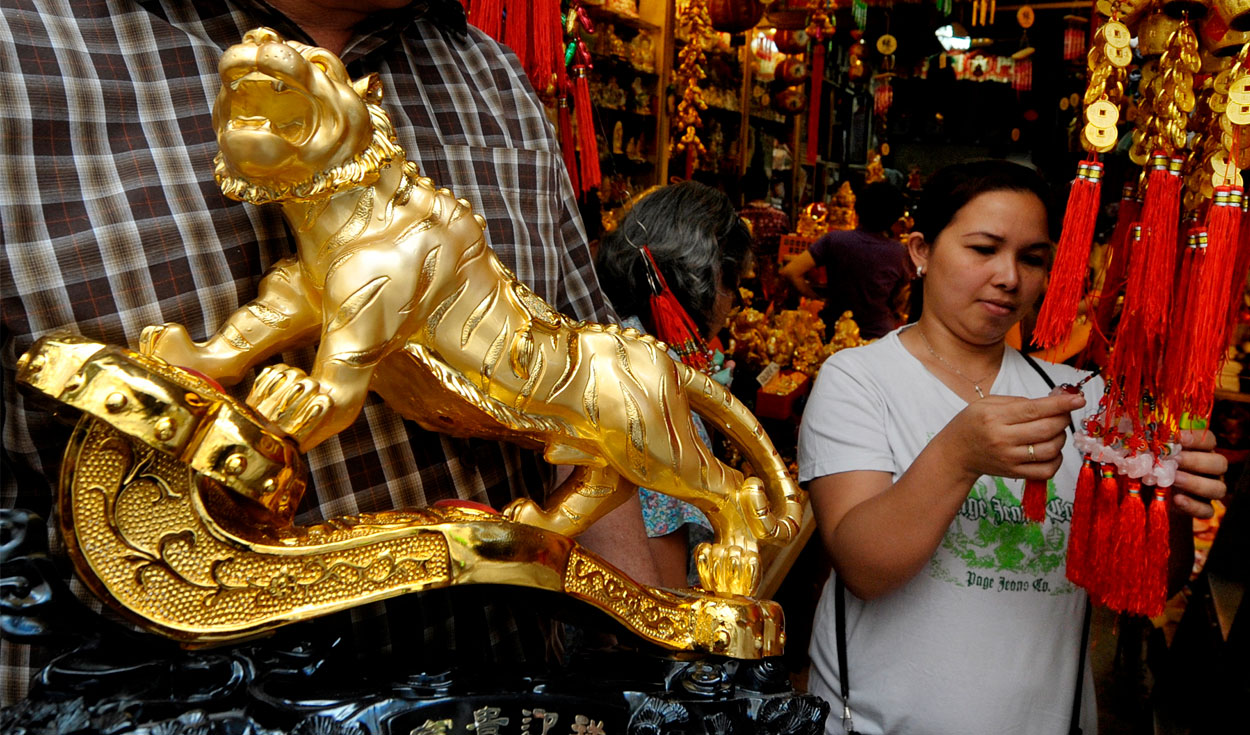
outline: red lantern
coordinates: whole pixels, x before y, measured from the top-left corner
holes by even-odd
[[[785,85],[789,86],[801,83],[808,77],[808,67],[806,63],[803,59],[796,57],[788,57],[776,68],[775,77],[781,80]]]
[[[1013,72],[1013,89],[1018,92],[1028,91],[1032,89],[1032,64],[1031,59],[1021,59],[1015,61]]]
[[[1085,49],[1085,32],[1082,28],[1070,26],[1065,29],[1063,39],[1064,43],[1063,52],[1063,57],[1065,61],[1072,61],[1080,59],[1084,55]]]
[[[708,9],[712,28],[717,31],[735,34],[751,29],[759,22],[763,14],[763,4],[756,0],[709,0]]]
[[[772,97],[772,102],[774,109],[785,114],[797,114],[805,110],[807,106],[807,95],[800,87],[791,87],[783,90]]]
[[[805,51],[808,45],[809,37],[805,30],[778,30],[772,39],[780,52],[787,53],[801,53]]]
[[[874,113],[879,116],[887,114],[892,104],[893,98],[893,91],[888,77],[881,80],[877,85],[874,91]]]

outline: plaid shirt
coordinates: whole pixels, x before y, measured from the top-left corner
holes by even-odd
[[[212,178],[216,141],[210,118],[220,55],[249,29],[266,24],[286,37],[312,44],[311,38],[266,5],[251,0],[182,2],[173,0],[0,0],[0,191],[3,407],[3,507],[23,507],[48,515],[68,430],[15,392],[15,362],[39,335],[64,327],[107,343],[135,346],[144,325],[181,322],[197,340],[207,337],[233,311],[254,296],[263,272],[295,249],[277,207],[261,208],[225,199]],[[378,71],[399,140],[425,175],[470,201],[487,222],[489,243],[519,278],[560,310],[578,319],[609,319],[555,135],[515,57],[474,28],[464,36],[436,25],[419,2],[413,9],[379,16],[349,42],[341,56],[353,78]],[[298,521],[429,504],[452,495],[501,507],[516,496],[542,493],[551,473],[534,455],[508,445],[429,434],[388,410],[374,395],[354,425],[306,455],[312,483]],[[31,671],[16,669],[30,648],[8,644],[1,660],[6,702],[21,692]],[[314,351],[310,348],[282,360],[307,367]]]

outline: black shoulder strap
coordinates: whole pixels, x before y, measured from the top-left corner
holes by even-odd
[[[1053,380],[1034,358],[1027,353],[1021,350],[1019,354],[1031,368],[1039,374],[1049,389],[1055,389],[1055,384]],[[1075,426],[1069,416],[1069,428],[1075,437]]]
[[[1087,597],[1083,615],[1083,622],[1076,677],[1076,681],[1069,735],[1081,735],[1080,716],[1083,689],[1084,671],[1091,621],[1091,614],[1090,603]],[[1050,389],[1054,389],[1055,383],[1034,358],[1024,351],[1020,351],[1020,355],[1042,378]],[[1069,417],[1069,428],[1075,436],[1075,427]]]
[[[845,587],[840,578],[835,576],[835,626],[840,685],[842,701],[842,722],[844,731],[850,735],[854,734],[853,720],[849,704],[849,673],[847,661],[845,623]]]

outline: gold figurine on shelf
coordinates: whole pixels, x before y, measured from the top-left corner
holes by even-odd
[[[62,507],[77,539],[69,542],[89,586],[133,615],[185,640],[223,640],[401,592],[460,581],[501,581],[560,589],[596,603],[645,636],[669,646],[751,657],[781,652],[780,610],[774,604],[745,599],[759,588],[759,544],[783,544],[797,534],[804,499],[755,417],[713,379],[669,357],[665,345],[634,330],[569,320],[528,289],[497,258],[470,203],[422,176],[397,143],[375,74],[352,81],[337,56],[260,28],[226,51],[219,66],[222,84],[213,112],[219,145],[215,176],[227,196],[255,204],[279,203],[296,240],[298,254],[274,265],[257,295],[202,343],[176,323],[145,328],[137,353],[66,335],[42,339],[21,361],[19,380],[90,415],[76,440],[77,471],[67,473]],[[308,528],[291,523],[304,483],[300,454],[352,424],[371,389],[402,415],[433,431],[513,441],[542,451],[547,461],[575,468],[547,508],[522,498],[499,514],[432,509],[336,519]],[[707,514],[716,536],[695,550],[702,591],[674,592],[639,587],[569,540],[623,502],[637,485],[681,497]],[[231,385],[272,354],[317,343],[310,372],[278,363],[260,371],[244,406],[190,370]],[[712,456],[692,427],[691,410],[713,420],[762,477],[747,477]],[[169,530],[137,539],[153,526],[118,514],[147,512],[137,496],[177,505],[162,522],[187,531],[184,541],[170,541]],[[471,557],[449,539],[492,539],[518,558]],[[91,556],[108,544],[118,547],[110,554],[150,560],[135,585],[135,572]],[[248,598],[253,606],[224,611],[220,600]],[[614,600],[604,590],[616,585],[624,596]],[[349,576],[357,583],[325,591]]]

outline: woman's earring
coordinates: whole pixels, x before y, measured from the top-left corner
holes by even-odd
[[[924,265],[917,265],[916,271],[916,275],[918,278],[924,276]]]

